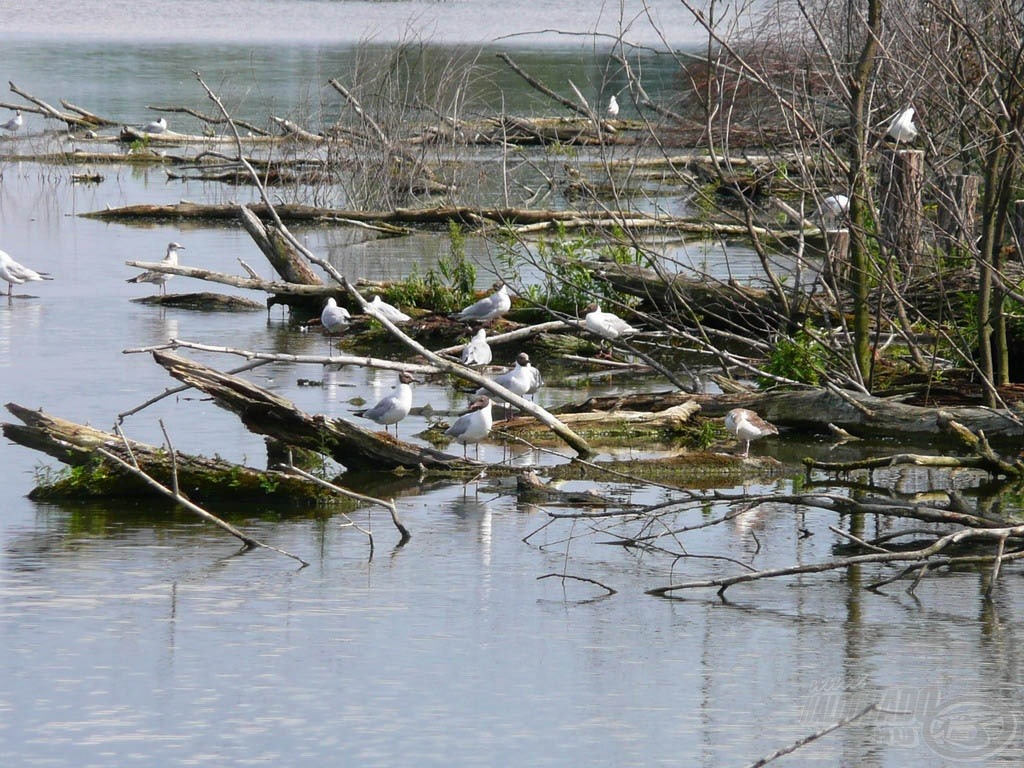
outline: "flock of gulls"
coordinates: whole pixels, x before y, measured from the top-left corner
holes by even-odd
[[[487,439],[494,424],[492,405],[505,402],[482,387],[475,391],[471,405],[443,432],[447,437],[463,446],[463,457],[468,458],[468,445],[474,445],[479,458],[479,443]],[[398,438],[398,425],[411,411],[413,406],[412,375],[401,371],[396,388],[370,408],[355,413],[389,429],[393,424]],[[544,384],[539,368],[534,367],[527,352],[519,352],[512,367],[494,376],[492,381],[520,397],[532,397]],[[449,316],[453,319],[471,324],[487,324],[504,316],[511,308],[512,303],[507,286],[502,284],[495,292]],[[777,428],[748,409],[737,408],[729,412],[725,420],[726,429],[745,444],[744,458],[749,457],[749,442],[778,433]],[[613,313],[603,311],[596,302],[589,306],[581,324],[584,329],[604,340],[613,340],[639,333],[638,329]],[[465,366],[479,368],[490,364],[493,356],[487,337],[487,327],[479,327],[462,349],[460,359]],[[319,320],[326,334],[337,334],[351,324],[351,314],[332,297],[328,299]],[[382,300],[379,295],[366,305],[367,315],[385,317],[395,325],[411,320],[409,315]],[[511,416],[511,404],[505,403],[507,416]]]
[[[492,401],[485,389],[480,388],[469,408],[445,431],[445,435],[462,445],[465,458],[468,445],[473,444],[479,453],[479,443],[487,438],[493,426]],[[401,371],[396,389],[360,415],[388,429],[393,424],[398,436],[398,424],[411,412],[413,376]],[[727,413],[724,426],[740,441],[744,442],[744,458],[748,457],[751,441],[778,434],[778,429],[751,410],[738,408]],[[453,314],[453,319],[470,324],[487,324],[501,317],[511,309],[511,298],[506,285],[502,284],[494,293]],[[520,397],[531,396],[544,384],[539,371],[532,365],[527,353],[519,353],[513,367],[494,377],[494,381]],[[582,325],[587,331],[606,341],[612,341],[637,333],[638,329],[614,314],[602,310],[598,303],[588,306]],[[53,279],[50,274],[32,269],[16,261],[6,251],[0,250],[0,277],[9,284],[7,294],[11,298],[13,285]],[[482,367],[491,364],[493,357],[486,335],[486,328],[480,327],[461,351],[461,362],[468,367]],[[914,120],[915,109],[908,107],[896,114],[888,125],[887,136],[897,143],[910,143],[919,135]],[[327,334],[340,333],[349,326],[352,317],[346,308],[338,306],[334,298],[329,298],[321,314],[321,324]],[[409,322],[410,316],[376,296],[366,308],[368,315],[385,318],[394,325]],[[846,195],[834,194],[823,198],[821,209],[823,218],[837,221],[848,214],[850,201]],[[162,295],[166,293],[166,283],[173,275],[153,270],[144,272],[126,281],[130,283],[150,283],[158,286]],[[13,133],[23,128],[24,119],[20,109],[0,126],[0,130]],[[170,242],[161,264],[174,266],[178,265],[178,252],[185,247],[176,242]],[[161,117],[141,128],[148,133],[159,134],[168,131],[167,119]],[[606,110],[608,117],[616,117],[620,110],[616,97],[611,95]]]

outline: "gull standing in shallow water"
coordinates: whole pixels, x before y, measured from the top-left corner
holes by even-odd
[[[345,330],[348,326],[350,321],[350,315],[347,309],[343,307],[339,307],[334,297],[330,297],[322,311],[321,316],[321,323],[326,333],[331,334]]]
[[[41,273],[26,267],[13,259],[9,254],[0,249],[0,277],[9,283],[7,295],[11,297],[14,284],[21,284],[28,281],[52,280],[53,278],[47,273]]]
[[[476,454],[479,459],[479,443],[487,437],[493,424],[490,399],[486,396],[479,396],[473,402],[467,412],[462,415],[443,433],[463,445],[465,459],[467,455],[467,446],[470,442],[476,445]]]
[[[393,324],[397,325],[411,320],[411,317],[392,305],[385,302],[381,299],[379,295],[375,295],[373,299],[366,307],[366,312],[371,315],[385,318]]]
[[[509,311],[511,304],[507,286],[503,283],[498,290],[491,295],[480,300],[458,312],[453,314],[451,318],[466,322],[485,322],[499,318]]]
[[[761,418],[757,413],[751,410],[742,408],[736,408],[728,412],[725,418],[725,426],[737,438],[745,442],[744,458],[749,458],[749,446],[751,441],[771,435],[778,435],[777,427]]]
[[[396,428],[395,436],[398,437],[398,423],[408,415],[412,406],[412,388],[413,376],[407,372],[403,371],[399,375],[399,382],[394,392],[384,397],[374,406],[359,415],[385,426],[386,433],[388,425],[394,424]]]
[[[462,364],[468,367],[488,365],[492,359],[492,351],[486,339],[486,330],[482,327],[464,347],[461,354],[461,360]]]
[[[0,126],[4,130],[11,132],[15,132],[21,128],[23,124],[23,118],[21,110],[17,109],[14,116]]]
[[[161,295],[165,294],[165,283],[172,278],[172,274],[156,271],[147,271],[125,281],[129,283],[152,283],[159,286]],[[183,246],[175,242],[168,243],[166,255],[160,263],[169,266],[177,266],[178,262],[178,251],[186,249]]]

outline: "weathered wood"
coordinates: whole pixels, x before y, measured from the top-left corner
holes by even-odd
[[[79,424],[13,403],[8,403],[5,408],[24,424],[5,423],[1,425],[4,436],[17,444],[46,454],[69,466],[84,469],[79,475],[50,484],[42,484],[33,491],[32,497],[140,496],[154,493],[144,482],[99,456],[96,448],[102,448],[130,463],[131,457],[122,438],[112,433]],[[180,489],[196,501],[224,498],[235,500],[265,499],[269,496],[314,502],[323,496],[314,484],[281,472],[260,470],[236,464],[217,458],[208,458],[175,452]],[[171,485],[172,462],[167,450],[135,441],[128,441],[132,453],[145,473],[166,485]]]
[[[373,432],[343,420],[308,414],[295,407],[291,402],[241,378],[220,372],[196,362],[168,352],[154,351],[153,356],[173,377],[213,397],[217,404],[237,414],[246,427],[256,433],[270,436],[284,443],[325,453],[350,470],[422,469],[455,471],[480,468],[481,464],[432,449],[403,442],[381,432]]]
[[[243,226],[269,261],[271,265],[282,279],[292,284],[315,285],[323,285],[322,280],[312,269],[307,260],[295,249],[274,224],[266,224],[254,213],[245,206],[238,206],[238,213]]]
[[[924,217],[923,209],[924,152],[920,150],[887,150],[883,152],[880,173],[881,224],[880,235],[883,245],[892,251],[904,277],[912,275],[919,261]]]
[[[1024,436],[1024,425],[1016,412],[978,406],[930,407],[910,405],[891,398],[882,398],[851,391],[840,392],[828,389],[803,390],[721,395],[691,394],[674,391],[596,397],[579,404],[565,406],[557,413],[620,409],[658,411],[692,400],[701,406],[702,416],[719,418],[735,407],[751,408],[772,423],[782,427],[812,431],[828,432],[830,423],[856,436],[871,437],[897,437],[929,443],[939,436],[956,437],[954,423],[964,424],[974,433],[982,431],[990,439],[1017,439]]]
[[[939,185],[937,219],[937,242],[952,257],[972,256],[975,251],[975,235],[980,178],[972,175],[952,175],[941,177]]]

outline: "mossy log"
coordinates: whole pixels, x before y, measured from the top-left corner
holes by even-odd
[[[221,372],[175,354],[156,350],[154,357],[173,377],[213,397],[217,404],[237,414],[245,426],[253,432],[269,436],[282,443],[325,453],[350,470],[377,470],[416,469],[453,471],[478,470],[482,463],[463,459],[436,450],[407,443],[380,432],[371,431],[341,419],[308,414],[297,408],[289,401],[238,377]]]
[[[24,424],[5,423],[1,425],[4,436],[22,446],[42,452],[77,470],[52,482],[41,483],[29,494],[33,499],[74,498],[117,496],[151,496],[155,492],[142,481],[99,455],[97,449],[102,448],[130,463],[133,457],[145,473],[167,486],[172,486],[172,463],[176,466],[179,486],[182,492],[198,503],[218,499],[229,499],[233,501],[285,499],[291,502],[318,502],[329,496],[314,484],[281,472],[260,470],[219,459],[185,454],[176,451],[173,463],[168,450],[129,440],[130,454],[121,437],[115,434],[79,424],[13,403],[7,403],[6,409]]]

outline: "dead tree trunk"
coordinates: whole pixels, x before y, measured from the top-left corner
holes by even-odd
[[[401,468],[455,471],[480,468],[481,464],[431,449],[414,445],[365,429],[341,419],[329,419],[321,415],[310,415],[297,408],[289,401],[240,378],[218,371],[186,358],[166,352],[154,352],[154,359],[177,379],[213,397],[219,405],[237,414],[246,427],[256,433],[270,436],[285,444],[325,453],[350,470],[384,470]]]

